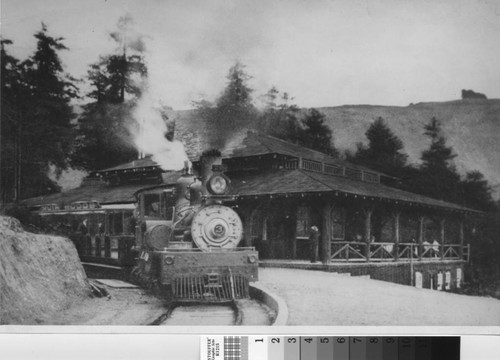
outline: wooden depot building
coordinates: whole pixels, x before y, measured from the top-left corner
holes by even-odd
[[[233,138],[222,152],[226,173],[231,180],[233,194],[237,195],[234,205],[243,220],[245,233],[241,246],[256,246],[263,266],[282,266],[316,268],[359,275],[369,275],[373,278],[421,287],[439,289],[451,289],[461,287],[464,267],[468,259],[470,234],[473,230],[469,218],[477,212],[459,205],[404,191],[389,185],[384,174],[367,168],[342,161],[313,150],[249,130]],[[150,157],[108,169],[98,171],[82,187],[63,193],[26,200],[27,204],[46,216],[66,210],[81,203],[95,203],[97,208],[107,209],[106,214],[96,219],[87,247],[82,251],[92,260],[115,256],[118,260],[120,252],[113,252],[122,238],[133,244],[133,231],[126,226],[135,203],[134,192],[165,180],[174,186],[179,172],[165,173]],[[312,225],[319,228],[319,263],[310,264],[310,233]],[[99,225],[113,239],[106,245],[99,236]],[[195,168],[198,156],[193,156]]]

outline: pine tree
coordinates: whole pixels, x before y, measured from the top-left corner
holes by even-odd
[[[407,155],[402,152],[404,147],[402,142],[391,130],[386,124],[383,118],[379,117],[369,127],[365,134],[368,140],[368,145],[366,148],[362,143],[358,144],[357,152],[351,160],[355,162],[395,176],[405,167],[407,159]]]
[[[334,156],[338,156],[338,152],[333,145],[332,140],[333,137],[331,129],[324,123],[325,119],[325,115],[316,109],[312,108],[302,121],[303,128],[299,132],[298,143],[303,146]]]
[[[137,151],[133,145],[132,136],[129,131],[129,126],[133,121],[133,112],[136,104],[142,93],[144,82],[147,77],[147,68],[143,54],[145,48],[141,35],[133,34],[131,17],[127,15],[118,20],[118,30],[109,34],[118,46],[117,53],[99,57],[99,61],[89,66],[87,77],[93,89],[86,95],[93,101],[83,106],[84,110],[78,121],[79,129],[74,151],[71,156],[73,166],[90,170],[95,170],[111,167],[121,163],[130,161],[137,157]]]
[[[265,106],[262,112],[260,113],[257,127],[268,134],[293,143],[297,143],[299,141],[300,123],[299,118],[300,110],[297,105],[291,103],[291,99],[288,93],[281,93],[274,85],[263,97]]]
[[[442,131],[440,122],[434,117],[424,126],[425,134],[430,138],[430,146],[427,150],[423,151],[421,156],[422,162],[420,169],[420,176],[413,180],[413,186],[416,191],[439,199],[455,202],[460,202],[460,177],[454,165],[453,160],[456,156],[451,147],[447,146],[445,138]]]
[[[486,211],[491,211],[495,210],[495,203],[492,197],[492,190],[490,186],[482,173],[478,171],[467,172],[465,179],[461,183],[461,191],[464,205],[477,210]]]
[[[1,39],[1,56],[0,60],[1,90],[1,103],[0,110],[1,114],[0,145],[0,187],[1,191],[0,198],[0,203],[7,203],[12,201],[16,196],[15,192],[17,180],[17,154],[19,142],[18,133],[21,110],[18,103],[19,101],[21,81],[19,70],[19,60],[8,54],[6,46],[13,43],[7,39]]]
[[[227,77],[227,84],[221,95],[217,99],[214,103],[204,100],[195,103],[197,114],[204,124],[204,135],[208,140],[208,146],[217,149],[222,150],[225,145],[238,130],[244,128],[250,128],[254,127],[257,114],[251,95],[253,91],[247,84],[251,77],[245,72],[245,67],[241,62],[236,62],[229,70]]]
[[[422,167],[425,169],[452,169],[453,167],[452,160],[457,156],[453,152],[452,148],[446,145],[446,140],[443,134],[440,122],[434,117],[424,127],[425,130],[424,134],[430,138],[431,142],[429,149],[423,152],[421,158],[423,162]]]
[[[16,118],[14,139],[15,143],[14,165],[15,189],[15,200],[26,197],[57,191],[59,187],[47,176],[50,165],[54,165],[58,172],[66,168],[68,164],[67,155],[72,147],[74,135],[74,129],[71,122],[74,116],[70,102],[77,97],[78,90],[75,84],[75,79],[64,73],[62,64],[58,52],[67,49],[61,37],[56,38],[49,36],[46,25],[42,23],[42,29],[34,35],[37,40],[37,48],[32,56],[18,65],[12,74],[20,79],[17,85],[15,106]]]

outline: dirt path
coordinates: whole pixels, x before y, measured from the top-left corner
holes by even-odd
[[[500,325],[500,300],[490,298],[467,296],[422,289],[375,280],[344,276],[320,271],[259,268],[259,283],[283,298],[289,307],[289,318],[288,325],[324,325],[333,326],[386,325],[409,326],[421,325],[444,326],[477,326]]]
[[[117,289],[106,287],[110,294],[110,298],[86,298],[75,304],[68,309],[59,313],[53,318],[42,323],[44,325],[144,325],[149,324],[165,312],[168,304],[156,297],[146,294],[143,289]]]

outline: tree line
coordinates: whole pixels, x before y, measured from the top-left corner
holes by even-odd
[[[0,203],[16,202],[21,199],[59,191],[59,187],[50,174],[58,175],[69,167],[91,171],[116,165],[136,158],[137,154],[126,126],[132,120],[132,112],[140,96],[147,73],[147,66],[144,59],[144,44],[141,37],[126,37],[133,20],[127,15],[118,20],[117,29],[108,35],[115,41],[115,48],[89,65],[86,79],[77,79],[66,73],[59,54],[70,49],[64,44],[64,38],[51,36],[46,25],[42,23],[41,29],[35,33],[36,48],[31,56],[21,61],[8,53],[12,40],[1,39],[1,146]],[[74,103],[78,100],[86,100],[84,105],[79,108]],[[82,88],[91,88],[87,93],[82,93]]]

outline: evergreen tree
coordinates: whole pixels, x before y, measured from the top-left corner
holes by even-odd
[[[423,152],[421,158],[423,162],[422,167],[425,169],[444,169],[451,170],[453,167],[452,160],[457,156],[453,152],[452,148],[446,145],[446,140],[443,134],[440,122],[434,117],[424,126],[425,132],[423,133],[430,138],[431,142],[429,149]]]
[[[464,205],[477,210],[486,211],[491,211],[495,210],[495,203],[492,197],[492,190],[482,173],[478,171],[473,171],[471,172],[467,172],[465,179],[461,182],[462,189],[461,189]]]
[[[126,124],[133,123],[132,115],[134,104],[131,100],[121,104],[112,104],[105,102],[94,102],[84,105],[84,111],[79,119],[79,128],[78,135],[75,142],[75,150],[72,155],[72,161],[75,166],[89,170],[98,170],[107,168],[130,161],[137,158],[137,151],[133,145],[132,139]]]
[[[421,153],[422,164],[420,167],[420,175],[411,181],[413,190],[435,198],[453,202],[460,202],[460,177],[454,165],[453,160],[456,156],[451,147],[447,146],[445,137],[443,135],[440,122],[434,117],[424,126],[425,133],[430,139],[430,147]]]
[[[74,116],[70,101],[77,97],[77,89],[74,79],[64,73],[63,68],[58,52],[67,49],[63,43],[63,37],[55,38],[48,35],[46,25],[42,23],[42,29],[34,35],[37,40],[37,46],[33,56],[20,63],[7,55],[4,48],[2,52],[2,57],[6,62],[2,66],[6,72],[2,76],[2,90],[5,90],[7,109],[10,113],[10,119],[7,123],[6,135],[12,138],[11,143],[13,174],[13,200],[34,196],[58,190],[58,186],[47,176],[50,165],[55,165],[59,172],[67,167],[68,163],[67,154],[71,151],[74,135],[73,126],[71,122]]]
[[[9,55],[6,49],[6,45],[11,45],[12,41],[5,39],[1,39],[1,55],[0,62],[1,88],[0,92],[1,96],[1,103],[0,110],[1,114],[0,145],[0,187],[1,191],[0,198],[0,203],[7,203],[13,201],[16,195],[15,192],[17,180],[17,154],[19,142],[18,133],[21,110],[18,103],[20,94],[21,79],[18,66],[19,60]]]
[[[368,146],[366,147],[359,142],[356,154],[351,160],[355,162],[378,170],[393,175],[397,175],[406,164],[407,159],[407,155],[402,152],[403,148],[403,143],[391,130],[386,124],[383,118],[379,117],[370,126],[366,133],[368,141]]]
[[[129,131],[129,126],[134,120],[132,115],[137,101],[141,95],[147,74],[147,67],[145,63],[143,53],[145,47],[140,35],[131,35],[132,18],[128,15],[119,19],[118,30],[109,34],[118,44],[118,53],[100,57],[99,61],[89,66],[87,78],[90,82],[93,90],[86,95],[93,101],[84,106],[84,110],[78,121],[79,127],[75,150],[72,154],[72,162],[74,166],[90,170],[103,169],[133,160],[138,156]]]
[[[291,99],[287,92],[281,94],[277,88],[273,86],[263,97],[265,106],[259,117],[258,128],[264,132],[281,139],[294,143],[298,142],[300,127],[299,116],[300,110],[297,105],[291,103]]]
[[[481,215],[476,221],[474,234],[472,236],[472,247],[470,263],[466,272],[466,282],[463,291],[468,294],[499,297],[497,292],[500,288],[500,243],[498,240],[500,236],[500,201],[489,212]]]
[[[237,61],[229,70],[227,77],[227,84],[224,90],[214,103],[205,100],[195,103],[198,117],[203,121],[205,125],[204,134],[208,140],[210,147],[221,150],[234,134],[241,128],[251,128],[255,126],[255,121],[257,113],[252,101],[251,95],[253,91],[248,85],[248,81],[251,77],[244,70],[245,66]]]
[[[338,152],[333,145],[332,140],[332,130],[324,123],[325,115],[316,109],[309,109],[309,112],[301,122],[303,126],[299,132],[298,143],[303,146],[337,157],[338,156]]]

